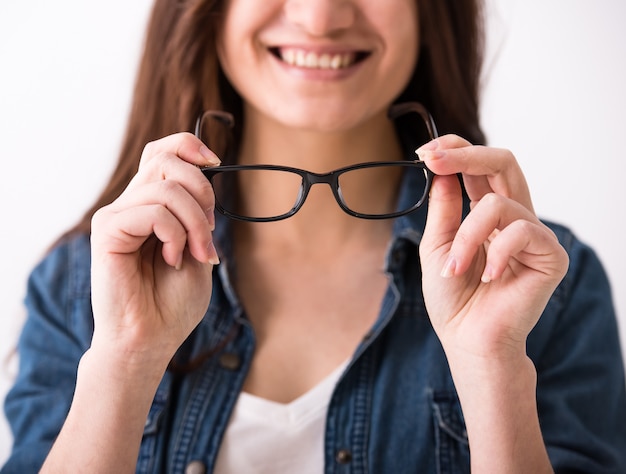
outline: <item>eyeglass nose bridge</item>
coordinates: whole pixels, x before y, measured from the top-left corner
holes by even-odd
[[[296,203],[289,214],[292,215],[296,213],[304,204],[313,185],[320,184],[327,184],[339,206],[345,211],[349,213],[351,212],[344,202],[339,185],[338,178],[342,171],[343,170],[337,170],[325,173],[319,173],[302,170],[298,170],[300,175],[302,178],[302,185]]]

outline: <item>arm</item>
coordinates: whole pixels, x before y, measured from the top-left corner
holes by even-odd
[[[526,339],[542,313],[551,295],[566,272],[569,258],[553,233],[535,216],[525,180],[514,158],[507,151],[473,146],[457,136],[445,136],[420,149],[420,155],[437,175],[430,196],[428,220],[420,248],[423,271],[424,296],[431,321],[446,353],[466,421],[473,472],[552,472],[540,429],[536,399],[537,376],[535,368],[526,353]],[[472,210],[462,222],[462,194],[456,173],[462,173]]]
[[[191,134],[178,134],[159,140],[146,147],[136,176],[118,199],[96,213],[92,221],[91,252],[92,258],[91,277],[94,332],[91,345],[80,361],[72,404],[62,429],[41,472],[134,472],[145,420],[158,385],[172,356],[204,315],[211,296],[211,270],[217,258],[212,242],[214,196],[209,183],[195,165],[217,164],[217,159]]]

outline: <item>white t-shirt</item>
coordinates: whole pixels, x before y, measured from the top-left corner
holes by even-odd
[[[326,417],[331,396],[338,380],[348,363],[344,363],[308,392],[291,402],[286,404],[271,401],[243,392],[239,395],[218,454],[214,474],[240,474],[244,473],[267,474],[297,473],[302,474],[321,474],[324,470],[324,438]]]

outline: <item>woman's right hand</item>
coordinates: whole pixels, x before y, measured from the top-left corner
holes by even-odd
[[[118,199],[96,212],[92,221],[92,302],[95,326],[91,348],[83,355],[79,365],[73,401],[64,425],[43,467],[41,472],[83,472],[88,465],[90,472],[131,472],[135,470],[140,443],[154,394],[174,353],[204,316],[210,300],[212,284],[212,266],[219,261],[212,242],[214,198],[213,188],[197,166],[217,165],[220,161],[193,135],[181,132],[151,143],[144,148],[138,172]]]
[[[214,225],[214,194],[211,186],[197,166],[216,166],[221,162],[200,140],[188,133],[178,133],[148,144],[143,151],[138,172],[118,199],[96,212],[92,221],[92,298],[95,326],[92,348],[156,369],[165,367],[175,352],[203,317],[210,301],[212,284],[212,267],[219,262],[212,240]]]

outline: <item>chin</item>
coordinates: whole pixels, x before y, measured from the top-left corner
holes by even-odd
[[[340,101],[321,101],[320,103],[297,106],[293,104],[282,113],[276,113],[275,119],[283,125],[289,128],[298,129],[306,131],[325,133],[334,133],[348,131],[359,127],[380,113],[386,117],[387,105],[382,105],[375,108],[370,104],[366,107],[354,107],[354,104],[363,103],[354,101]]]

